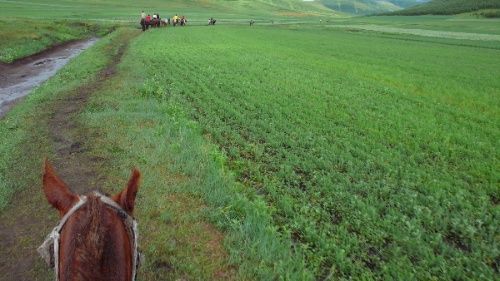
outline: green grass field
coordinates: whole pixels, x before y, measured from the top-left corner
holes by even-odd
[[[255,189],[266,201],[283,238],[294,242],[297,252],[305,255],[309,270],[319,279],[332,275],[336,278],[416,279],[493,278],[497,253],[495,231],[499,213],[495,203],[498,199],[498,156],[496,149],[498,136],[499,51],[475,47],[461,47],[459,41],[409,42],[402,38],[385,38],[373,35],[325,30],[302,30],[296,27],[247,29],[222,27],[217,29],[195,28],[189,30],[173,29],[146,34],[151,41],[172,40],[183,43],[183,48],[171,50],[151,46],[140,50],[137,58],[156,69],[166,67],[178,70],[174,72],[151,73],[140,92],[163,101],[178,100],[202,128],[207,139],[219,145],[240,182]]]
[[[443,31],[488,34],[500,34],[500,28],[498,28],[500,20],[496,19],[490,19],[478,18],[469,14],[467,15],[445,16],[380,16],[362,17],[332,20],[331,22],[336,23],[361,24],[369,24],[394,27],[411,29],[414,28],[428,30]]]
[[[116,74],[96,92],[78,117],[79,124],[89,132],[88,154],[105,159],[101,173],[107,175],[103,188],[111,192],[118,190],[117,179],[126,178],[130,166],[137,165],[145,175],[135,211],[141,229],[141,245],[148,259],[140,272],[141,280],[496,280],[500,258],[499,239],[500,156],[498,152],[500,133],[500,47],[498,21],[459,16],[337,18],[333,17],[286,17],[283,7],[260,2],[249,8],[244,0],[233,6],[218,0],[211,8],[232,20],[244,22],[251,11],[263,17],[280,14],[281,23],[251,26],[240,24],[159,29],[143,33],[131,42]],[[77,38],[112,29],[115,24],[92,21],[94,14],[107,20],[120,19],[127,28],[118,29],[75,60],[16,107],[0,123],[0,208],[7,208],[14,193],[38,186],[41,157],[54,155],[45,124],[53,104],[80,85],[91,82],[109,59],[116,39],[137,31],[134,23],[127,23],[128,14],[140,9],[138,4],[127,3],[108,11],[106,5],[70,1],[46,2],[35,0],[41,8],[46,3],[47,14],[26,8],[23,16],[44,24],[37,36],[46,40],[51,31],[46,15],[58,17],[57,5],[67,12],[70,4],[81,8],[75,17],[94,27],[69,31],[70,20],[53,32]],[[201,19],[210,15],[203,7],[191,8],[187,2],[177,1],[171,10],[192,11]],[[433,36],[398,33],[398,29],[428,30]],[[27,4],[0,1],[0,14],[11,14],[4,7]],[[459,31],[478,36],[474,40],[452,39]],[[1,21],[0,33],[15,38]],[[25,33],[14,39],[20,42],[33,35]],[[308,12],[291,5],[288,11]],[[0,53],[8,48],[0,43]]]
[[[205,25],[208,18],[215,17],[220,23],[233,24],[247,24],[251,18],[259,23],[298,21],[317,22],[317,17],[330,18],[346,17],[344,13],[334,13],[325,7],[318,4],[291,0],[278,0],[274,1],[264,0],[239,0],[228,2],[221,0],[198,0],[192,1],[174,0],[164,1],[156,0],[145,3],[130,0],[122,1],[115,0],[105,1],[59,0],[55,1],[33,0],[22,0],[18,1],[0,0],[0,35],[4,36],[5,40],[0,40],[0,62],[11,62],[16,59],[38,52],[48,47],[69,41],[95,36],[101,36],[119,26],[130,26],[134,24],[138,25],[141,11],[151,14],[158,13],[163,17],[172,17],[176,14],[186,16],[190,25]]]
[[[140,2],[129,0],[111,0],[107,1],[97,0],[90,1],[80,0],[59,0],[55,1],[33,0],[22,0],[16,1],[2,0],[0,13],[1,17],[15,17],[45,19],[68,19],[121,20],[138,20],[142,9],[151,14],[156,12],[165,15],[173,16],[177,14],[183,14],[192,20],[201,20],[205,21],[211,16],[221,19],[238,19],[255,17],[260,18],[266,18],[302,17],[314,15],[332,15],[332,10],[318,4],[292,0],[192,0],[188,1],[180,0],[155,0],[144,2]]]

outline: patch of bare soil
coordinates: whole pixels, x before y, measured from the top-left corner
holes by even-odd
[[[89,156],[86,152],[91,143],[90,133],[78,123],[78,116],[84,108],[90,96],[104,85],[114,74],[128,43],[128,39],[122,41],[117,53],[112,55],[109,65],[96,76],[94,83],[83,85],[56,102],[52,106],[48,118],[41,118],[38,122],[47,122],[49,129],[48,134],[54,147],[55,159],[51,159],[58,173],[66,182],[74,192],[83,193],[94,190],[105,177],[97,172],[102,160]],[[47,269],[39,257],[36,249],[58,220],[56,211],[50,208],[41,191],[41,185],[27,187],[13,197],[12,203],[0,216],[0,280],[53,280],[52,269]],[[37,56],[25,60],[35,60]]]

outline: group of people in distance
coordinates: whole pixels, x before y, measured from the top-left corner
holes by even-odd
[[[186,17],[184,16],[179,17],[177,14],[173,17],[172,16],[172,21],[170,18],[166,18],[162,19],[158,13],[153,14],[153,16],[142,11],[141,13],[141,17],[140,24],[142,28],[143,32],[151,27],[156,28],[154,27],[166,26],[172,24],[173,24],[174,27],[179,24],[182,26],[186,25],[187,21]]]
[[[180,17],[176,14],[172,19],[172,23],[174,26],[174,27],[178,24],[182,25],[180,26],[185,26],[187,22],[187,20],[185,16],[180,16]]]
[[[140,24],[143,31],[147,30],[151,27],[154,28],[163,26],[167,26],[171,24],[175,27],[178,25],[185,26],[187,22],[186,16],[178,16],[177,14],[171,18],[166,18],[162,19],[158,13],[152,14],[154,15],[147,14],[142,10]],[[208,19],[208,25],[214,25],[218,21],[212,17]],[[251,27],[256,23],[253,19],[249,22]],[[270,21],[273,23],[274,25],[274,21]]]

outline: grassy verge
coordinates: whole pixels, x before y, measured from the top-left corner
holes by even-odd
[[[101,36],[109,32],[116,27],[116,24],[96,23],[81,22],[60,20],[56,21],[40,20],[33,20],[18,18],[0,19],[0,35],[2,39],[0,42],[0,62],[4,62],[8,63],[20,58],[34,54],[50,47],[70,41],[82,39],[94,36]]]

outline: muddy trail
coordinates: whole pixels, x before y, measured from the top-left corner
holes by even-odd
[[[96,43],[98,38],[91,38],[89,39],[70,42],[53,47],[41,52],[16,61],[10,64],[0,63],[0,118],[18,101],[28,94],[33,89],[52,76],[72,59]]]
[[[85,193],[98,188],[100,183],[106,179],[99,171],[98,167],[103,164],[104,159],[91,156],[86,153],[92,133],[78,123],[78,115],[83,111],[90,97],[105,85],[107,81],[115,75],[117,66],[127,48],[129,41],[139,33],[130,32],[126,36],[122,36],[114,49],[108,54],[110,58],[108,65],[98,73],[92,83],[82,85],[52,103],[47,114],[40,114],[45,117],[39,119],[48,130],[47,134],[55,155],[50,160],[55,167],[60,177],[64,179],[74,192]],[[56,223],[58,219],[56,212],[48,205],[41,192],[41,186],[32,186],[25,188],[13,196],[12,202],[7,209],[0,214],[1,225],[0,230],[0,280],[52,280],[53,276],[52,269],[46,268],[35,249],[43,242],[44,238]]]
[[[116,72],[116,67],[124,53],[127,46],[125,42],[118,48],[118,52],[111,58],[111,63],[97,75],[97,79],[94,83],[83,85],[75,90],[74,93],[60,100],[54,106],[54,112],[49,121],[49,130],[57,157],[54,161],[55,166],[60,177],[65,180],[74,192],[81,194],[91,191],[99,187],[104,178],[96,172],[95,167],[99,165],[102,159],[97,157],[91,157],[86,154],[87,148],[90,132],[79,126],[78,122],[75,120],[86,104],[91,94],[99,90]]]

